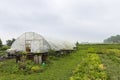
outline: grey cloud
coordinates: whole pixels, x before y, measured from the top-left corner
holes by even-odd
[[[1,0],[0,3],[0,34],[5,34],[10,33],[12,32],[17,34],[9,35],[9,37],[8,38],[6,37],[1,37],[5,40],[9,38],[18,36],[24,32],[29,31],[34,31],[42,34],[45,35],[56,37],[59,37],[63,39],[69,39],[72,41],[96,41],[100,42],[107,37],[112,35],[119,34],[120,34],[119,30],[120,23],[119,25],[120,19],[120,13],[119,9],[120,5],[120,1],[116,0]]]

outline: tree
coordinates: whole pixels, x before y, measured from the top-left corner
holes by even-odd
[[[76,45],[77,46],[79,46],[79,42],[77,40]]]
[[[3,46],[2,41],[0,38],[0,48]]]
[[[12,44],[15,40],[14,38],[11,40],[7,40],[6,43],[8,46],[11,46]]]
[[[104,43],[120,43],[120,35],[115,35],[117,36],[112,36],[104,40]]]

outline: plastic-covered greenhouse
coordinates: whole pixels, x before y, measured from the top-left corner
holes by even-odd
[[[48,52],[48,50],[53,50],[57,51],[64,50],[73,50],[75,46],[76,45],[67,41],[63,41],[59,40],[51,39],[46,38],[36,33],[32,32],[27,32],[21,35],[21,36],[16,39],[16,41],[12,44],[11,49],[13,49],[19,51],[33,52],[37,53],[41,53]]]

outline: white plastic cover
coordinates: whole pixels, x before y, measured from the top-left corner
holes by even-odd
[[[41,52],[46,52],[51,49],[57,51],[62,49],[67,50],[72,50],[75,46],[75,44],[73,44],[67,41],[64,41],[52,39],[44,38],[40,35],[33,32],[27,32],[23,34],[15,40],[16,41],[12,44],[11,48],[16,50],[19,51],[26,51],[26,46],[29,46],[31,48],[31,52],[36,52],[41,53],[39,52],[43,53]]]

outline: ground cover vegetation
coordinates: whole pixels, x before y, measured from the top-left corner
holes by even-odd
[[[24,63],[17,63],[16,64],[15,59],[7,59],[3,61],[0,61],[0,80],[120,80],[120,76],[119,78],[120,72],[120,44],[77,44],[77,46],[76,50],[71,53],[72,54],[58,56],[54,56],[53,54],[49,56],[47,62],[44,64],[36,64],[32,61],[29,61],[29,60]],[[24,65],[26,66],[25,69],[19,67]],[[55,52],[54,54],[56,55]]]

